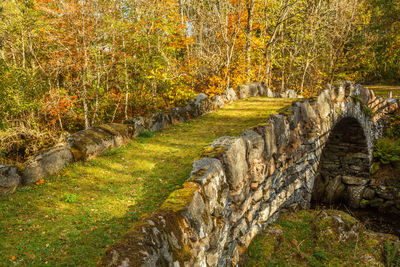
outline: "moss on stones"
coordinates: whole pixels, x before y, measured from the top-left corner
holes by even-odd
[[[170,194],[170,195],[161,206],[161,209],[170,210],[176,212],[182,211],[183,210],[190,204],[193,199],[195,192],[199,190],[200,186],[196,183],[191,182],[187,182],[183,184],[184,188],[177,190],[176,190]]]
[[[207,146],[206,149],[205,147],[201,153],[201,157],[218,158],[222,156],[224,151],[224,147],[222,146],[217,146],[215,147],[211,146]]]

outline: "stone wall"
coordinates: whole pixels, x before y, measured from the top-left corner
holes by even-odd
[[[182,107],[178,107],[158,113],[152,114],[146,117],[136,117],[125,121],[121,124],[117,123],[109,123],[78,132],[67,137],[67,142],[41,152],[31,158],[25,165],[23,169],[18,169],[12,166],[6,166],[0,165],[0,196],[14,192],[19,187],[32,184],[44,178],[56,173],[70,163],[81,160],[86,161],[102,153],[111,148],[118,147],[122,145],[146,130],[154,132],[160,131],[169,125],[180,122],[206,114],[238,99],[236,92],[231,87],[220,95],[216,95],[211,98],[204,94],[200,94],[186,105]],[[274,97],[275,95],[271,90],[262,85],[257,83],[243,85],[238,87],[237,91],[244,97],[261,95],[264,96]],[[297,97],[293,90],[283,93],[283,97]]]
[[[234,266],[255,235],[278,217],[281,210],[288,207],[299,206],[305,208],[309,207],[322,154],[326,144],[332,144],[327,147],[328,151],[348,157],[347,168],[354,171],[352,175],[358,179],[368,180],[368,169],[371,161],[374,142],[380,136],[383,123],[387,114],[399,108],[398,100],[376,98],[372,92],[360,86],[344,82],[326,88],[317,98],[297,102],[277,115],[273,115],[268,118],[265,125],[244,131],[240,136],[228,136],[217,139],[203,150],[202,158],[193,163],[193,169],[188,180],[181,189],[174,191],[159,209],[145,215],[115,244],[108,248],[99,266]],[[257,85],[243,86],[239,92],[240,97],[247,97],[257,94]],[[326,152],[325,171],[330,169],[329,163],[340,164],[340,160]],[[350,181],[344,191],[360,193],[352,187],[354,182]],[[327,177],[328,182],[320,186],[324,192],[331,179]],[[358,154],[356,146],[362,146]],[[329,138],[337,142],[328,142]]]

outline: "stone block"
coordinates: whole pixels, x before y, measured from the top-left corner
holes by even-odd
[[[34,183],[43,178],[54,174],[62,169],[66,164],[71,163],[74,159],[70,149],[67,145],[62,144],[52,148],[44,151],[34,156],[28,161],[22,177],[22,184],[27,185]]]
[[[141,133],[146,130],[145,123],[144,119],[141,117],[135,117],[124,121],[123,123],[129,125],[130,125],[133,127],[132,132],[132,136],[135,137],[139,135]]]
[[[12,166],[0,165],[0,196],[13,193],[16,189],[21,183],[21,178],[16,167]]]
[[[146,121],[147,126],[146,128],[150,130],[152,132],[157,132],[161,131],[166,127],[172,123],[170,115],[165,113],[157,113],[149,115]]]

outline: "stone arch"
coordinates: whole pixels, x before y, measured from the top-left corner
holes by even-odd
[[[347,116],[342,118],[335,124],[330,132],[328,139],[323,149],[316,174],[314,186],[311,199],[315,202],[322,202],[327,204],[338,203],[345,203],[354,208],[358,208],[362,197],[363,191],[369,180],[370,167],[372,158],[371,138],[368,130],[366,126],[371,122],[359,119],[360,117]]]

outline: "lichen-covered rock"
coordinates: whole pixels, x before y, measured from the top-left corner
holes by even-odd
[[[116,146],[119,144],[122,136],[120,135],[116,135],[110,132],[98,127],[94,127],[89,129],[78,132],[68,137],[67,141],[70,147],[75,160],[87,160],[107,150]]]
[[[71,163],[74,159],[69,146],[63,144],[56,147],[49,149],[38,154],[33,157],[28,161],[22,176],[22,184],[27,185],[34,183],[43,178],[54,174],[60,170],[65,167],[66,164]]]
[[[17,187],[21,184],[21,179],[20,175],[19,175],[16,167],[10,166],[0,165],[0,196],[13,193]]]

